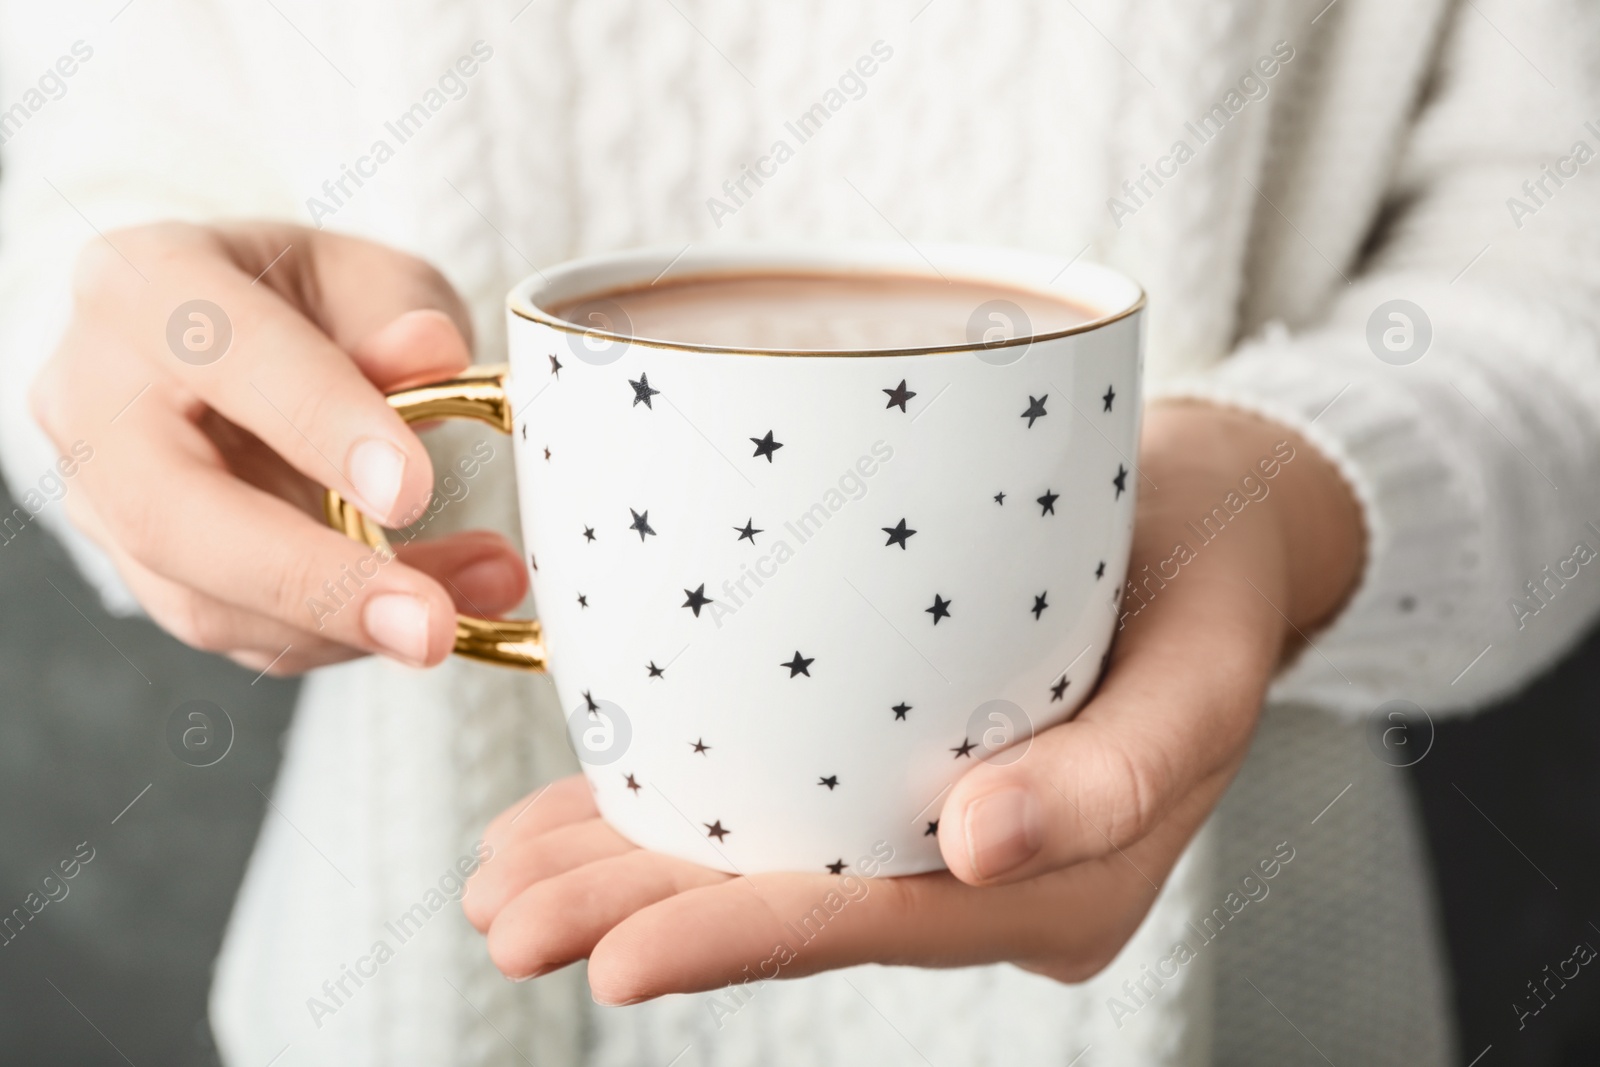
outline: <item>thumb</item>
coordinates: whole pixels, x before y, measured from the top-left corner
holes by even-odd
[[[1242,578],[1210,583],[1196,577],[1189,589],[1170,588],[1124,633],[1101,689],[1074,720],[1038,734],[1021,758],[981,762],[957,783],[943,807],[938,828],[941,852],[953,875],[972,885],[1011,883],[1120,850],[1142,839],[1186,798],[1201,790],[1219,796],[1243,757],[1277,653],[1280,621]]]

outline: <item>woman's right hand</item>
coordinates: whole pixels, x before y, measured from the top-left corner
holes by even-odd
[[[527,592],[527,575],[511,544],[495,533],[469,532],[404,546],[390,562],[322,523],[321,488],[331,486],[384,525],[402,526],[419,518],[430,499],[434,471],[423,445],[383,399],[386,389],[456,374],[470,363],[470,322],[461,300],[437,270],[411,256],[367,241],[265,221],[207,227],[166,222],[114,232],[86,247],[75,269],[71,323],[31,392],[34,415],[65,456],[80,441],[94,450],[71,479],[65,502],[70,518],[106,551],[152,618],[191,646],[221,653],[252,669],[285,675],[373,651],[412,665],[436,664],[451,651],[456,610],[489,615],[511,609]],[[179,307],[197,299],[215,304],[232,331],[222,351],[223,322],[189,318]]]

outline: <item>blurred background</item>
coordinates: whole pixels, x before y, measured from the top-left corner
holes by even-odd
[[[192,651],[144,621],[111,618],[36,521],[0,547],[0,918],[21,907],[62,860],[94,850],[59,898],[0,940],[0,1064],[197,1066],[217,1064],[204,1009],[212,967],[233,898],[268,804],[297,687]],[[1600,967],[1585,967],[1565,985],[1548,979],[1581,943],[1600,949],[1600,718],[1595,707],[1600,671],[1600,633],[1519,698],[1469,720],[1441,725],[1426,756],[1408,770],[1425,814],[1453,965],[1463,1063],[1589,1066],[1600,1062]],[[198,767],[179,759],[168,735],[175,710],[187,701],[206,701],[224,710],[234,736],[222,755],[226,726],[218,721],[217,763]],[[1519,1024],[1514,1002],[1531,1005],[1530,982],[1548,1005]],[[15,506],[0,488],[0,515]]]

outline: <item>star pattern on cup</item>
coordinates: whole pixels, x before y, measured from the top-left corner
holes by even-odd
[[[893,516],[893,524],[877,527],[886,538],[879,546],[909,552],[909,542],[924,527],[935,529],[939,528],[938,516],[923,516],[916,529],[909,526],[909,515]],[[654,410],[653,400],[663,395],[662,390],[652,383],[647,372],[640,370],[636,378],[623,375],[629,388],[621,391],[620,401],[631,409],[642,405],[648,410]],[[1059,491],[1046,485],[1035,501],[1040,507],[1039,518],[1075,513],[1057,505],[1073,503],[1085,489],[1075,480]],[[650,520],[650,509],[634,507],[632,502],[624,501],[629,517],[628,531],[638,533],[640,545],[650,543],[650,538],[659,538],[664,546],[673,541],[673,529],[663,535]],[[887,401],[881,411],[890,413],[879,417],[897,419],[899,415],[909,413],[908,403],[919,394],[910,387],[908,378],[902,377],[897,384],[877,387]],[[932,605],[922,599],[921,611],[931,617],[930,625],[937,627],[943,625],[959,627],[963,625],[953,610],[955,597],[947,597],[940,591],[932,593]],[[1012,591],[1023,603],[1035,622],[1043,622],[1045,614],[1053,607],[1050,590],[1035,585],[1033,589]],[[776,438],[776,429],[765,429],[759,436],[747,435],[753,449],[750,458],[774,464],[776,455],[787,443]],[[1027,430],[1033,430],[1051,415],[1046,406],[1052,395],[1047,391],[1037,395],[1025,392],[1026,404],[1020,414]],[[707,594],[707,582],[699,582],[695,588],[683,587],[684,599],[680,606],[690,611],[695,618],[700,618],[705,607],[713,605],[728,606]],[[811,678],[816,656],[806,656],[797,647],[788,660],[778,664],[790,679]],[[759,546],[757,537],[767,531],[754,525],[754,516],[747,514],[742,521],[735,516],[728,516],[727,528],[735,532],[735,542],[749,541],[752,546]],[[1123,463],[1115,463],[1114,474],[1110,467],[1103,468],[1110,483],[1108,495],[1113,502],[1119,502],[1129,489],[1128,476],[1132,471]],[[1073,682],[1063,671],[1047,684],[1050,705],[1064,702]],[[947,749],[955,761],[976,759],[984,755],[979,744],[964,736],[960,743]],[[719,818],[702,824],[707,835],[719,848],[729,843],[733,831]],[[614,538],[610,540],[611,549],[606,548],[596,526],[586,524],[581,527],[584,544],[594,546],[597,553],[616,551]],[[843,784],[840,773],[828,773],[814,777],[815,786],[832,794],[842,789]],[[1116,411],[1114,405],[1120,395],[1112,383],[1098,397],[1101,403],[1101,414],[1108,415]],[[901,700],[889,707],[894,722],[908,722],[913,703],[909,700]],[[624,789],[636,796],[643,794],[644,788],[636,770],[622,775]],[[690,756],[697,755],[708,759],[713,747],[698,735],[693,741],[687,742]],[[667,670],[652,659],[644,664],[648,682],[664,681]],[[600,716],[602,703],[588,689],[582,692],[585,709],[590,716]],[[1044,438],[1029,436],[1028,441],[1052,440],[1050,435],[1071,424],[1071,418],[1058,426],[1049,421],[1037,432],[1045,434]],[[540,446],[528,446],[542,453],[545,463],[551,463],[554,452],[552,445],[560,446],[560,439]],[[832,874],[839,875],[850,866],[841,858],[821,864]],[[1095,562],[1091,572],[1095,581],[1104,579],[1108,572],[1108,562],[1102,559]],[[919,836],[938,838],[939,819],[927,820]],[[549,357],[551,380],[558,380],[565,365],[552,353]],[[989,496],[995,506],[1004,508],[1009,492],[1001,488]],[[576,592],[579,609],[587,609],[591,606],[587,594]],[[886,606],[880,613],[886,617],[905,618]],[[521,424],[520,442],[528,442],[528,424]],[[528,560],[531,571],[538,571],[537,559],[530,553]],[[994,521],[1008,524],[1013,520],[997,512]],[[977,613],[978,625],[982,627],[988,608]],[[730,592],[734,606],[743,607],[744,601]],[[1101,657],[1100,669],[1103,674],[1109,655],[1108,651]],[[907,555],[907,561],[926,558],[927,553]],[[787,535],[780,529],[772,535],[782,541]],[[747,594],[743,581],[735,580],[734,585]],[[1070,602],[1066,610],[1069,618],[1076,609]],[[1093,394],[1079,400],[1092,405]],[[943,712],[936,707],[932,710],[936,720]],[[913,606],[902,604],[898,611],[905,612]],[[627,605],[624,610],[636,610],[637,605]],[[1085,407],[1074,405],[1080,416]],[[701,528],[689,523],[691,532]],[[747,755],[735,756],[735,764]],[[786,524],[788,531],[793,532],[793,524]],[[936,549],[947,541],[933,545]],[[770,541],[760,547],[771,547]],[[603,610],[598,618],[606,618]],[[746,837],[747,847],[752,839]],[[680,519],[674,526],[683,525]],[[650,767],[643,769],[649,775]]]

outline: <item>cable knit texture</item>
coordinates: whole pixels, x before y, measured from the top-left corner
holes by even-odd
[[[1581,139],[1600,149],[1596,12],[1569,0],[1414,1],[1177,0],[755,4],[740,0],[276,0],[271,4],[106,0],[69,6],[0,2],[0,107],[9,107],[79,38],[95,50],[62,95],[4,128],[0,201],[0,456],[14,495],[35,484],[54,454],[26,413],[25,385],[64,327],[73,250],[115,227],[166,217],[266,216],[294,220],[477,40],[493,57],[323,224],[402,247],[440,265],[471,306],[481,360],[500,358],[503,292],[522,275],[571,256],[631,246],[787,237],[983,241],[1104,260],[1135,274],[1150,292],[1148,376],[1153,395],[1212,399],[1292,425],[1338,465],[1363,503],[1370,538],[1362,587],[1283,675],[1241,777],[1166,884],[1147,922],[1105,974],[1069,987],[1005,966],[939,972],[873,967],[762,986],[731,1017],[715,992],[611,1010],[590,1003],[580,967],[517,986],[500,979],[456,907],[435,910],[401,942],[390,927],[441,886],[495,812],[573,766],[548,684],[459,662],[423,673],[372,660],[322,672],[308,683],[216,975],[213,1021],[229,1064],[973,1064],[1442,1064],[1452,1059],[1447,991],[1415,821],[1402,779],[1368,753],[1358,717],[1399,696],[1442,714],[1504,695],[1562,652],[1595,614],[1600,581],[1549,576],[1600,516],[1600,352],[1596,351],[1600,177],[1543,177]],[[1366,340],[1373,310],[1400,297],[1425,309],[1433,340],[1424,358],[1403,367],[1380,362]],[[514,527],[508,448],[497,453],[439,528]],[[880,40],[893,55],[805,144],[785,130]],[[113,569],[49,504],[41,513],[115,609],[136,610]],[[309,1004],[382,938],[394,955],[325,1016]],[[1280,847],[1294,850],[1264,897],[1232,910],[1241,877]],[[758,186],[740,178],[781,137],[796,152]],[[1214,939],[1195,926],[1221,909],[1232,918]],[[443,454],[463,440],[454,428],[429,443]],[[1195,957],[1167,974],[1180,939]]]

